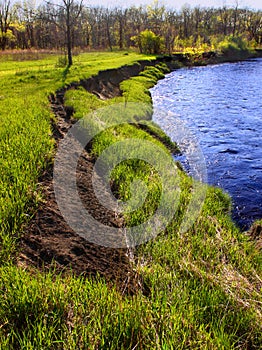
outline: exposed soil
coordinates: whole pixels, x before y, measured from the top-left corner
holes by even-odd
[[[247,232],[247,234],[253,242],[255,242],[256,247],[262,251],[262,225],[261,223],[257,223],[255,222]]]
[[[38,181],[44,199],[40,204],[33,218],[25,230],[20,240],[20,246],[18,258],[18,264],[27,268],[34,267],[45,270],[55,267],[57,272],[72,273],[76,275],[91,276],[101,275],[110,283],[116,285],[122,292],[135,293],[138,289],[143,288],[141,279],[134,270],[130,256],[130,252],[126,249],[113,249],[93,244],[76,234],[63,218],[56,201],[53,185],[53,168],[51,165]],[[64,106],[64,94],[69,89],[75,89],[82,85],[88,91],[93,93],[102,99],[106,99],[121,95],[120,82],[138,74],[147,65],[153,65],[161,61],[166,63],[171,69],[177,65],[173,58],[167,57],[161,60],[150,61],[142,61],[132,66],[127,66],[100,72],[97,76],[68,85],[56,92],[56,94],[50,96],[50,104],[55,116],[55,120],[52,124],[54,137],[57,143],[63,138],[75,121],[72,117],[74,112],[72,108]],[[97,200],[92,187],[91,177],[93,166],[93,161],[88,152],[84,151],[79,160],[76,178],[80,197],[86,208],[96,219],[109,226],[119,227],[123,226],[123,220],[112,212],[101,206]],[[182,55],[176,55],[175,60],[187,64],[187,59]],[[262,236],[260,228],[251,235]],[[166,144],[171,151],[175,151],[170,144]],[[164,139],[159,141],[165,143]]]
[[[43,176],[40,183],[45,201],[40,204],[34,217],[29,224],[25,233],[21,239],[20,246],[19,264],[30,266],[34,266],[44,270],[55,267],[56,271],[66,273],[70,271],[77,275],[95,275],[99,274],[107,279],[105,280],[115,282],[122,291],[133,292],[138,286],[140,282],[132,267],[128,254],[127,249],[116,249],[99,246],[91,243],[77,235],[66,222],[60,212],[55,198],[52,177],[53,169],[50,167]],[[117,218],[98,203],[92,190],[91,177],[91,173],[93,164],[88,154],[83,154],[80,159],[77,174],[77,180],[79,187],[81,198],[87,205],[89,210],[96,219],[106,224],[120,227],[122,224],[121,218]]]
[[[120,83],[125,80],[133,76],[137,75],[144,70],[145,66],[155,65],[155,64],[163,61],[163,59],[156,59],[158,60],[146,61],[139,61],[135,64],[114,69],[109,69],[104,71],[100,71],[98,75],[90,77],[90,78],[69,84],[64,87],[56,92],[56,96],[52,95],[51,98],[53,103],[57,105],[64,105],[64,98],[65,92],[71,89],[76,89],[81,86],[86,90],[94,94],[103,100],[112,98],[117,96],[121,96]],[[67,117],[72,116],[73,111],[70,107],[66,107]]]
[[[141,280],[133,268],[128,249],[114,249],[93,244],[78,235],[74,231],[67,223],[60,212],[55,196],[53,184],[53,166],[50,166],[45,172],[39,182],[44,201],[41,202],[33,218],[29,224],[20,240],[20,252],[18,258],[18,264],[27,267],[33,266],[45,270],[55,267],[56,272],[68,273],[69,272],[77,275],[92,276],[101,275],[110,283],[114,283],[123,292],[133,293],[142,286]],[[105,99],[121,94],[119,85],[122,80],[138,74],[145,66],[156,62],[141,62],[139,64],[101,72],[97,76],[78,83],[73,83],[58,91],[50,97],[50,104],[57,120],[53,124],[53,135],[57,143],[64,137],[75,121],[72,117],[73,110],[64,107],[64,95],[66,90],[76,88],[81,85],[87,90],[94,93],[101,98]],[[85,206],[94,218],[107,225],[121,228],[123,224],[121,217],[116,217],[114,213],[101,206],[93,192],[91,175],[93,167],[93,161],[88,152],[84,151],[79,160],[76,177],[80,197]]]
[[[64,273],[72,272],[77,275],[92,276],[101,275],[109,282],[115,283],[121,291],[133,293],[142,286],[142,281],[134,270],[128,249],[115,249],[93,244],[76,234],[63,218],[56,201],[53,184],[53,166],[50,166],[39,180],[39,185],[44,200],[40,203],[34,216],[25,230],[20,240],[20,246],[18,258],[18,264],[27,267],[35,267],[45,270],[55,267],[56,271]],[[188,65],[188,58],[180,54],[150,61],[141,61],[129,66],[99,72],[97,76],[69,84],[50,96],[50,104],[56,120],[52,122],[53,134],[57,144],[66,134],[72,125],[76,122],[73,117],[74,110],[70,107],[64,105],[64,96],[66,91],[70,89],[76,89],[81,86],[102,99],[107,99],[121,95],[120,83],[124,80],[137,75],[148,65],[154,65],[160,62],[165,62],[171,70],[177,66],[177,60]],[[98,201],[92,187],[92,177],[93,161],[88,152],[84,151],[79,159],[76,177],[79,195],[85,207],[94,218],[106,225],[122,228],[123,222],[122,217],[116,217],[115,213],[104,208]],[[174,146],[145,126],[137,125],[156,137],[168,147],[172,153],[177,151]]]

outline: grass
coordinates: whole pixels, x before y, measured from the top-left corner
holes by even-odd
[[[48,100],[49,94],[69,82],[97,74],[99,69],[114,68],[126,64],[131,64],[139,59],[148,58],[134,53],[127,55],[116,53],[97,53],[87,54],[75,58],[76,64],[65,76],[65,68],[56,67],[59,56],[49,56],[39,60],[23,61],[16,61],[8,60],[1,62],[0,79],[0,148],[1,172],[0,187],[1,191],[0,202],[0,226],[1,248],[0,258],[3,262],[11,257],[11,253],[14,248],[14,244],[22,225],[32,214],[31,209],[37,204],[39,193],[37,181],[42,171],[52,159],[54,142],[51,134],[50,123],[51,113]]]
[[[66,92],[66,104],[74,107],[76,117],[83,120],[83,124],[97,133],[92,142],[92,154],[95,159],[117,142],[131,147],[131,158],[119,163],[111,174],[111,184],[119,200],[128,202],[125,218],[128,225],[133,227],[150,218],[161,200],[162,187],[160,177],[169,187],[174,186],[174,192],[168,191],[164,201],[167,211],[175,192],[179,199],[174,217],[168,221],[165,230],[154,239],[134,250],[134,267],[144,280],[144,293],[138,287],[136,295],[123,295],[113,287],[109,287],[98,275],[96,279],[78,278],[73,276],[61,277],[53,271],[48,273],[30,272],[14,265],[11,260],[16,248],[15,241],[42,195],[37,180],[42,171],[53,158],[54,148],[49,122],[52,117],[48,105],[48,95],[64,84],[96,74],[98,70],[131,63],[143,57],[134,54],[124,55],[118,53],[83,54],[77,57],[78,63],[68,71],[56,66],[58,58],[54,56],[37,61],[1,62],[0,110],[1,194],[0,201],[1,219],[0,312],[0,348],[5,349],[198,349],[259,349],[262,342],[262,295],[262,260],[261,253],[254,243],[232,223],[230,217],[231,199],[219,189],[202,184],[201,188],[205,193],[205,200],[195,223],[183,235],[179,229],[197,184],[182,171],[177,169],[176,176],[169,178],[168,171],[162,176],[155,167],[138,158],[135,140],[139,140],[141,152],[149,160],[153,151],[155,164],[163,165],[163,158],[170,159],[170,152],[159,140],[164,138],[163,133],[149,120],[152,112],[151,100],[148,90],[167,70],[163,65],[148,68],[138,76],[121,83],[123,95],[112,100],[103,101],[81,89]],[[120,123],[124,106],[126,119],[132,123]],[[141,181],[145,183],[147,191],[144,196]],[[132,187],[133,180],[138,180],[138,187]],[[134,193],[139,202],[132,201]],[[108,119],[108,108],[113,111]]]

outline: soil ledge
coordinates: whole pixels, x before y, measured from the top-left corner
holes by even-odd
[[[55,196],[53,184],[53,167],[51,164],[39,180],[39,186],[44,200],[40,202],[36,211],[19,242],[19,252],[17,261],[19,265],[27,268],[34,267],[44,271],[54,268],[57,273],[71,273],[84,276],[101,276],[118,287],[123,292],[134,293],[142,288],[143,283],[133,267],[128,249],[116,249],[95,245],[77,235],[67,223],[60,212]],[[125,66],[100,72],[97,76],[69,84],[50,96],[50,105],[56,119],[52,122],[53,136],[57,145],[76,121],[72,116],[74,111],[64,105],[64,97],[66,90],[75,89],[81,86],[102,99],[106,99],[121,95],[120,84],[123,80],[139,74],[146,66],[165,61],[165,59],[157,59],[150,61],[141,61],[130,66]],[[124,224],[122,219],[100,205],[92,188],[92,180],[93,160],[85,150],[80,157],[76,177],[80,197],[91,215],[102,223],[111,226],[120,227]]]

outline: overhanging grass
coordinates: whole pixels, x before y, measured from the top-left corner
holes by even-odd
[[[152,325],[157,335],[159,348],[201,348],[211,349],[222,348],[229,349],[238,347],[243,348],[249,344],[258,349],[261,340],[261,285],[262,261],[260,253],[248,239],[233,223],[230,217],[231,207],[230,198],[219,189],[203,185],[206,189],[206,197],[201,211],[194,225],[182,234],[178,231],[185,216],[187,206],[193,195],[192,190],[193,180],[182,172],[178,171],[180,190],[180,202],[173,219],[163,233],[156,239],[139,248],[135,254],[138,268],[150,293],[148,301],[154,308],[154,315],[158,315],[158,321],[152,319]],[[131,200],[131,183],[138,178],[145,183],[150,194],[143,198],[138,187],[135,192],[139,202],[144,199],[144,205],[140,208],[125,215],[127,225],[135,226],[151,217],[158,205],[161,188],[158,177],[146,163],[136,160],[121,163],[112,173],[112,181],[115,193],[123,201]],[[150,96],[147,91],[161,75],[152,66],[137,76],[122,83],[123,96],[112,101],[150,102]],[[95,157],[99,156],[102,151],[117,141],[127,138],[146,138],[158,145],[158,141],[142,131],[138,134],[131,124],[109,129],[95,139],[92,150]],[[80,102],[72,104],[77,114],[84,102],[83,95]],[[71,105],[70,91],[66,100]],[[135,113],[137,123],[142,122]],[[150,108],[146,117],[151,113]],[[149,128],[153,127],[149,121]],[[102,121],[106,123],[106,118]]]

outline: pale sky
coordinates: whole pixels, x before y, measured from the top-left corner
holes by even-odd
[[[192,8],[198,5],[202,7],[221,7],[225,5],[228,6],[235,6],[237,1],[240,8],[244,8],[249,7],[247,8],[258,10],[256,9],[262,10],[262,0],[184,0],[186,1],[180,0],[160,0],[159,3],[164,5],[168,8],[171,8],[179,10],[185,4],[189,4]],[[154,0],[102,0],[104,1],[98,0],[87,0],[84,2],[88,5],[92,5],[108,7],[128,7],[134,5],[136,6],[152,4]]]

